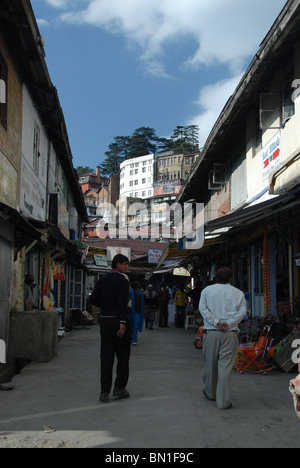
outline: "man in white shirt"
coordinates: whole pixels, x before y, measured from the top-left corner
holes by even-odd
[[[205,364],[203,376],[204,386],[203,392],[206,398],[217,402],[217,407],[223,410],[231,408],[230,395],[231,376],[238,349],[238,326],[247,313],[245,296],[242,292],[231,285],[232,277],[232,271],[228,268],[222,268],[217,272],[216,281],[217,284],[210,286],[203,290],[200,301],[199,308],[201,314],[204,320],[204,340],[203,351]]]

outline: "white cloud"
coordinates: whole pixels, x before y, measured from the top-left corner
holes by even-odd
[[[68,3],[64,0],[46,0],[46,4],[47,3],[51,6],[55,8],[62,8],[66,7],[66,3]]]
[[[141,0],[45,0],[51,5],[64,11],[60,16],[63,21],[76,25],[88,25],[101,28],[111,33],[123,36],[129,46],[136,49],[146,73],[163,78],[170,78],[166,63],[167,50],[174,49],[183,42],[189,45],[184,49],[187,54],[183,62],[177,64],[178,69],[194,71],[202,67],[226,66],[228,70],[228,79],[201,89],[197,103],[201,111],[187,124],[197,124],[200,128],[201,145],[203,145],[226,102],[235,89],[242,76],[241,72],[258,49],[260,43],[285,4],[285,0]]]
[[[124,35],[129,43],[139,47],[141,58],[146,62],[156,60],[162,65],[162,54],[166,45],[184,38],[191,38],[198,44],[191,56],[186,58],[186,63],[194,67],[219,63],[226,64],[236,72],[246,58],[255,53],[261,40],[285,3],[284,0],[173,0],[86,0],[87,7],[80,10],[74,9],[62,15],[63,20],[75,24],[87,24],[103,28],[110,32]],[[46,0],[54,5],[66,6],[68,0]]]
[[[47,27],[49,26],[49,22],[47,20],[40,18],[42,19],[37,19],[37,23],[39,27]]]
[[[221,81],[215,84],[203,87],[200,92],[199,97],[196,103],[199,107],[200,111],[198,115],[197,115],[186,124],[190,125],[199,125],[200,147],[203,146],[218,117],[223,109],[226,103],[235,90],[241,79],[244,74],[240,74],[229,79]]]
[[[46,3],[53,7],[57,9],[60,9],[67,10],[71,8],[73,9],[77,8],[82,8],[86,6],[86,5],[90,3],[90,0],[44,0]]]

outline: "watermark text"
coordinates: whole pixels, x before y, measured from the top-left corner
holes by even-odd
[[[6,349],[5,342],[2,340],[0,340],[0,363],[5,364],[6,362]]]
[[[0,104],[6,104],[6,84],[4,80],[0,79]]]
[[[174,203],[169,206],[165,203],[160,206],[164,207],[160,209],[159,204],[154,204],[151,208],[145,203],[134,203],[129,206],[119,204],[119,208],[117,211],[114,205],[107,203],[102,203],[98,205],[97,214],[101,214],[96,230],[97,236],[102,239],[108,238],[112,239],[116,238],[125,240],[130,239],[135,240],[143,238],[157,239],[160,238],[174,240],[178,241],[184,238],[185,242],[184,249],[198,249],[202,248],[205,239],[204,222],[204,204],[198,203],[186,203],[183,207],[178,203]]]
[[[295,90],[292,94],[292,100],[295,104],[295,102],[300,95],[300,79],[295,79],[292,83],[291,87],[296,89]]]

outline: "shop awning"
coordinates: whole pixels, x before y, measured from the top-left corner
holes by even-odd
[[[300,203],[300,188],[298,188],[286,194],[250,207],[242,209],[221,218],[208,222],[205,226],[205,231],[211,233],[217,230],[225,228],[242,228],[274,216],[282,211],[289,209]]]
[[[206,251],[212,246],[223,242],[220,236],[215,237],[217,238],[211,239],[206,239],[202,248],[198,249],[185,249],[179,250],[179,243],[175,243],[171,244],[164,254],[160,260],[159,264],[157,265],[156,269],[158,269],[163,265],[168,268],[172,266],[175,268],[180,265],[182,261],[190,257],[196,256],[202,254]]]
[[[15,246],[18,251],[25,246],[30,245],[34,240],[39,241],[42,235],[39,231],[32,226],[17,210],[1,202],[0,203],[0,216],[6,221],[12,222],[16,226],[15,231]]]

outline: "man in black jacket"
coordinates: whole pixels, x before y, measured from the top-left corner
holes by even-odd
[[[101,319],[100,323],[101,337],[101,388],[100,401],[108,404],[112,383],[112,377],[115,354],[118,360],[117,369],[117,375],[113,392],[113,396],[119,399],[128,398],[129,394],[126,388],[129,377],[129,365],[131,337],[131,332],[128,317],[129,285],[129,280],[126,274],[129,262],[128,258],[121,254],[114,257],[111,272],[100,278],[91,296],[91,303],[96,306],[101,308]]]

